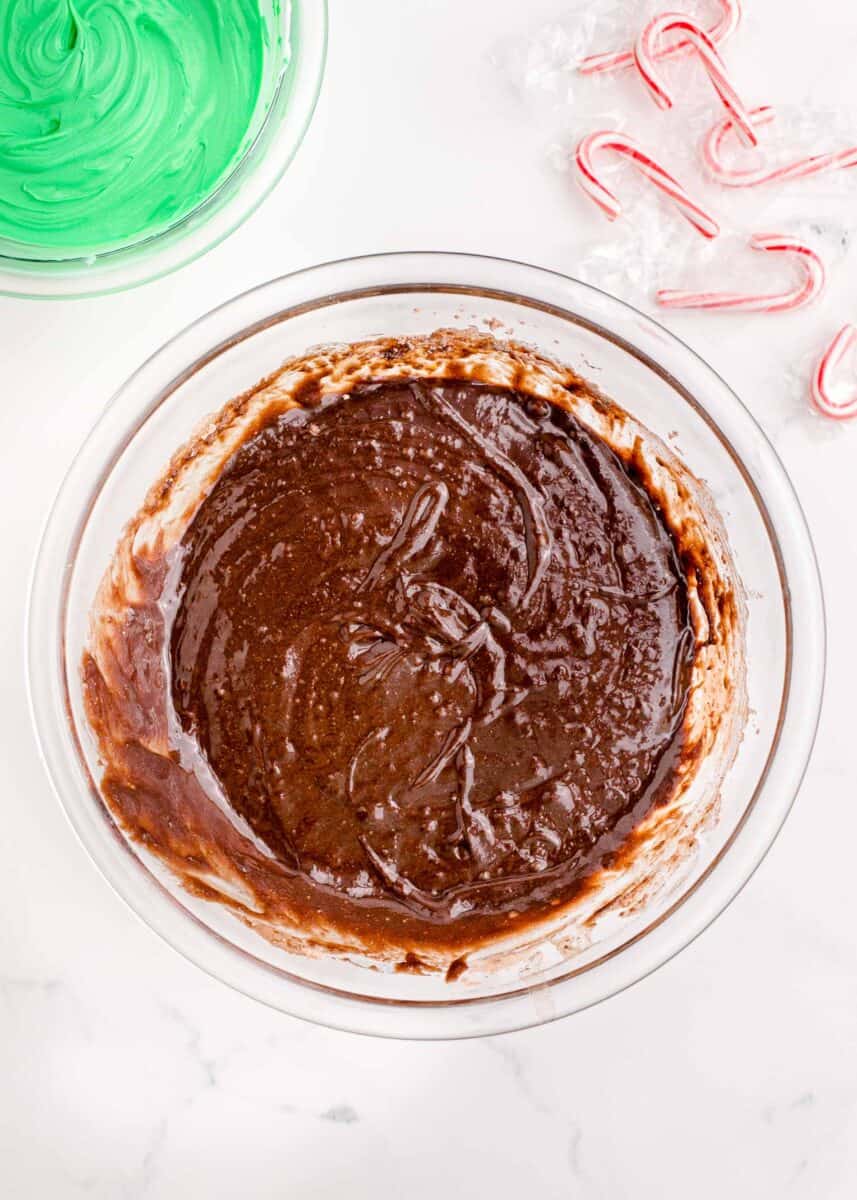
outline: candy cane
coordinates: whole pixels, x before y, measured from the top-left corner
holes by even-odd
[[[857,166],[857,147],[850,147],[844,150],[813,155],[782,166],[750,168],[727,167],[723,160],[723,144],[727,137],[734,129],[732,118],[728,116],[713,127],[705,137],[702,150],[703,160],[709,174],[721,185],[729,187],[750,187],[771,182],[781,182]],[[750,118],[755,128],[768,124],[776,118],[775,110],[769,106],[762,106],[749,111]]]
[[[845,401],[835,401],[831,394],[831,375],[837,368],[846,354],[857,344],[857,327],[848,323],[838,332],[820,360],[813,375],[811,390],[813,404],[820,413],[834,419],[843,420],[857,417],[857,389],[852,390],[850,395]]]
[[[618,51],[589,55],[578,64],[577,70],[583,74],[595,74],[630,68],[635,65],[633,48],[623,51]],[[718,0],[722,13],[707,31],[708,36],[714,44],[718,44],[732,34],[739,24],[742,14],[740,0]],[[673,58],[685,52],[691,48],[689,41],[684,40],[662,48],[657,53],[660,60]]]
[[[754,294],[680,291],[667,289],[658,291],[656,297],[662,307],[676,309],[706,309],[739,312],[781,312],[802,307],[819,295],[825,285],[825,269],[822,261],[816,253],[807,246],[790,236],[777,234],[756,234],[749,243],[754,250],[794,255],[802,270],[803,279],[799,285],[786,292],[770,294]]]
[[[599,131],[589,135],[580,142],[575,153],[575,164],[580,185],[584,191],[602,210],[610,220],[615,220],[621,213],[621,206],[615,195],[599,179],[593,164],[595,154],[604,150],[610,150],[628,158],[638,170],[671,200],[685,218],[706,238],[714,238],[719,232],[719,226],[712,216],[691,198],[679,182],[644,151],[634,140],[619,132]]]
[[[682,31],[687,41],[697,53],[719,97],[729,112],[739,133],[749,145],[755,147],[758,141],[750,116],[728,75],[724,62],[712,41],[700,26],[685,16],[675,13],[665,13],[653,19],[643,30],[634,47],[635,62],[645,83],[657,104],[664,109],[671,108],[674,102],[672,94],[663,83],[656,66],[656,62],[664,36],[675,30]]]

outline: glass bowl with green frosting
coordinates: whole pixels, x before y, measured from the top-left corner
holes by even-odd
[[[88,295],[129,288],[183,266],[225,238],[257,207],[287,169],[309,124],[320,87],[326,51],[326,0],[112,0],[0,0],[0,293],[38,297]]]

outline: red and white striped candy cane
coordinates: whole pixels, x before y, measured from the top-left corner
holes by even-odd
[[[857,327],[847,323],[837,334],[818,363],[812,379],[811,393],[814,406],[822,414],[833,419],[844,420],[857,417],[857,388],[852,389],[849,396],[844,400],[838,401],[833,399],[831,377],[838,367],[846,354],[857,344]]]
[[[790,236],[778,234],[756,234],[749,243],[754,250],[787,254],[794,257],[801,268],[802,278],[800,284],[787,291],[770,294],[750,294],[730,292],[695,292],[667,289],[657,291],[656,298],[661,307],[673,309],[702,309],[748,313],[759,312],[774,313],[792,310],[808,304],[819,295],[825,284],[825,270],[823,262],[810,247]]]
[[[731,116],[727,116],[710,129],[703,142],[702,155],[706,169],[714,180],[726,187],[750,187],[768,183],[782,182],[857,166],[857,147],[850,147],[839,151],[817,154],[782,165],[770,167],[729,167],[724,163],[723,143],[734,130],[734,124]],[[750,110],[749,115],[755,128],[768,124],[775,119],[775,110],[768,105]]]
[[[578,71],[583,74],[595,74],[630,68],[635,65],[633,48],[625,50],[588,55],[578,65]],[[717,19],[706,31],[712,43],[719,44],[734,32],[741,20],[742,12],[740,0],[717,0],[721,11]],[[691,47],[689,41],[682,40],[661,48],[658,53],[658,59],[670,59],[688,51]]]
[[[719,232],[719,225],[711,215],[692,199],[682,185],[631,138],[619,132],[599,131],[590,134],[579,143],[574,158],[578,181],[583,190],[602,210],[611,221],[621,215],[621,206],[613,192],[608,189],[598,177],[593,160],[598,153],[607,150],[623,155],[672,202],[686,219],[706,238],[714,238]]]
[[[748,145],[755,147],[758,141],[748,110],[731,81],[722,58],[710,38],[700,26],[682,14],[664,13],[654,19],[643,29],[634,47],[635,60],[641,76],[657,104],[664,109],[671,108],[674,102],[672,93],[666,87],[657,68],[657,58],[667,35],[675,31],[680,31],[699,57],[719,97],[731,115],[737,132]]]

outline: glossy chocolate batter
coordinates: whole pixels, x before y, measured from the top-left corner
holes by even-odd
[[[608,860],[671,783],[680,754],[693,648],[685,583],[671,536],[642,483],[609,447],[556,405],[478,383],[417,380],[374,383],[281,415],[246,441],[225,468],[185,534],[168,649],[174,711],[182,730],[200,749],[230,804],[274,855],[285,877],[298,880],[309,912],[313,896],[335,897],[362,927],[403,916],[430,941],[438,927],[476,918],[482,930],[569,899],[597,866]]]

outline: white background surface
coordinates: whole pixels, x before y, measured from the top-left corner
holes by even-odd
[[[316,119],[292,170],[257,215],[224,245],[180,274],[123,296],[61,305],[0,300],[0,508],[4,516],[0,789],[0,1194],[13,1198],[220,1198],[519,1196],[652,1200],[781,1197],[845,1200],[857,1195],[857,951],[854,874],[857,833],[853,622],[857,581],[857,425],[832,431],[804,411],[794,381],[841,322],[857,319],[857,256],[846,228],[857,210],[857,179],[817,227],[842,250],[825,300],[809,312],[774,319],[678,315],[667,322],[725,376],[773,438],[805,505],[825,581],[831,648],[825,712],[811,769],[783,834],[745,891],[712,929],[656,975],[596,1009],[532,1032],[466,1044],[395,1044],[328,1032],[270,1012],[202,975],[149,933],[108,889],[71,834],[41,768],[26,709],[22,641],[27,579],[42,520],[71,456],[111,394],[143,357],[212,305],[277,273],[357,252],[412,248],[468,250],[522,259],[572,273],[594,226],[584,201],[545,162],[546,129],[504,89],[485,58],[500,35],[522,33],[563,12],[562,0],[332,0],[329,69]],[[727,52],[738,79],[752,78],[758,99],[850,104],[857,122],[857,13],[852,0],[746,0],[752,16]],[[809,191],[794,211],[814,221]],[[566,124],[580,132],[580,110]]]

